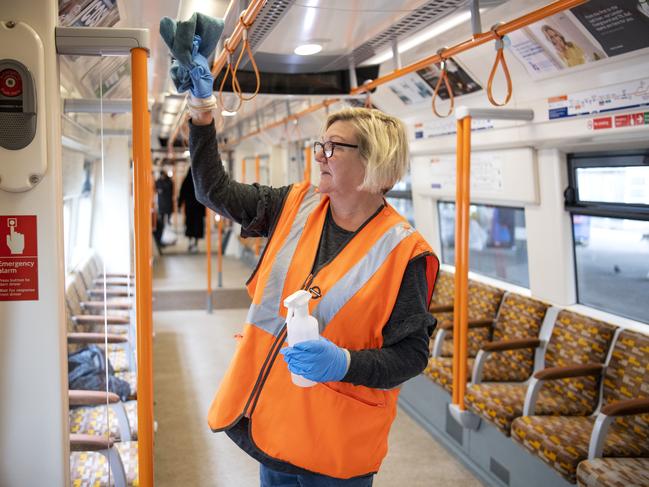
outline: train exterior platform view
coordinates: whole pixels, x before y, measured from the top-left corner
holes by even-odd
[[[649,487],[649,0],[0,0],[0,487],[439,487]]]

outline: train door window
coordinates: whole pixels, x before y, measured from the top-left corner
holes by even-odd
[[[413,206],[410,173],[404,179],[396,183],[392,189],[386,193],[386,200],[391,205],[403,216],[407,219],[412,226],[415,226],[414,215],[414,208]]]
[[[527,244],[524,210],[519,208],[473,204],[470,207],[469,239],[469,267],[471,271],[525,287],[529,287]],[[454,265],[455,257],[455,203],[439,201],[438,206],[442,247],[442,263]]]
[[[649,295],[649,151],[638,151],[610,154],[578,154],[569,156],[569,186],[565,194],[566,209],[571,213],[577,283],[577,294],[579,303],[645,322],[649,322],[649,306],[645,298]]]

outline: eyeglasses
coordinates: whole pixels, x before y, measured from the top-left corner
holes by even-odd
[[[334,147],[339,146],[353,148],[358,148],[358,145],[337,142],[327,141],[323,143],[319,142],[314,142],[313,146],[314,154],[318,155],[321,150],[327,159],[332,157],[334,153]]]

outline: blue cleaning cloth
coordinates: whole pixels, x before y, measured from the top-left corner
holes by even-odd
[[[168,17],[163,17],[160,22],[160,34],[166,44],[169,48],[173,57],[182,65],[189,69],[193,66],[192,58],[193,52],[194,36],[198,35],[201,40],[198,52],[206,58],[209,58],[214,51],[217,43],[223,31],[224,23],[222,19],[215,18],[199,13],[194,13],[188,21],[176,21]]]
[[[190,90],[196,98],[206,98],[212,95],[213,80],[207,59],[211,56],[223,31],[224,23],[222,19],[215,18],[199,13],[194,13],[188,21],[176,21],[168,17],[163,17],[160,22],[160,34],[175,59],[170,70],[171,77],[178,92],[182,93]]]

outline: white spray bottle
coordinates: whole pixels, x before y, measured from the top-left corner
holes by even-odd
[[[299,290],[284,299],[284,306],[288,309],[287,318],[287,323],[288,343],[290,347],[297,343],[309,340],[319,340],[319,327],[318,322],[313,316],[309,315],[308,304],[311,298],[311,294],[307,291],[303,290]],[[302,387],[311,387],[317,383],[291,372],[293,384]]]

